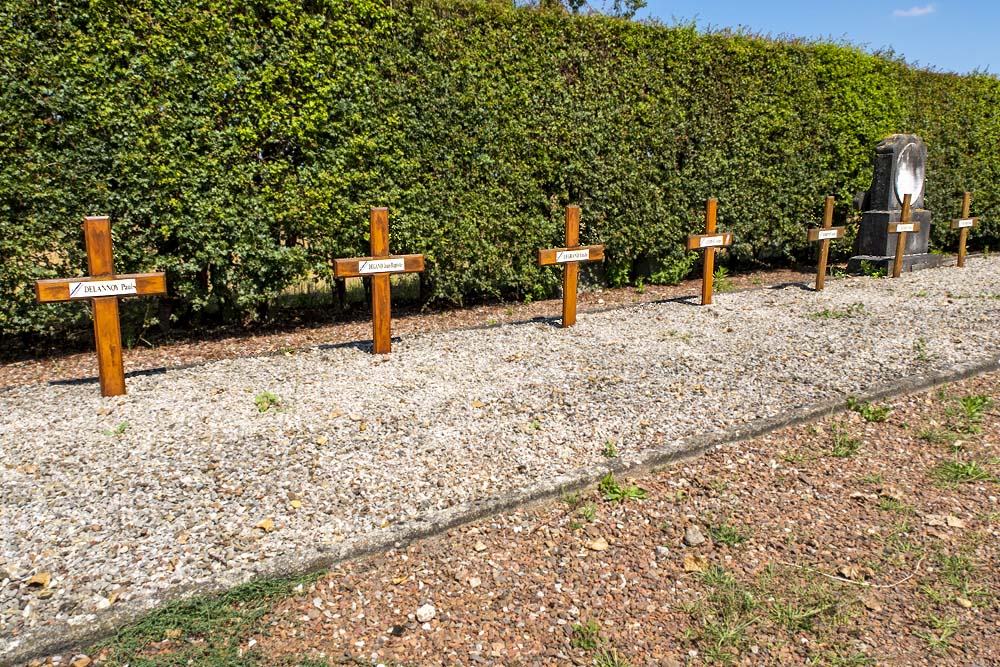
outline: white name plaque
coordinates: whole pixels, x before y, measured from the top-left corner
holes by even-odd
[[[405,270],[405,260],[400,257],[395,259],[377,259],[360,261],[358,272],[361,274],[371,274],[387,272],[397,272]]]
[[[579,261],[585,261],[589,260],[589,249],[584,249],[582,250],[572,250],[560,251],[556,253],[556,263],[563,263]]]
[[[720,235],[721,236],[710,236],[701,238],[699,247],[703,248],[710,247],[723,246],[724,242],[724,237]]]
[[[957,222],[957,228],[961,229],[962,228],[969,228],[973,227],[974,223],[974,219],[958,219]]]
[[[837,239],[839,230],[832,229],[830,230],[823,230],[818,232],[817,237],[818,240]]]
[[[914,229],[914,223],[897,223],[895,230],[897,233],[904,232],[912,232]]]
[[[93,298],[107,296],[117,296],[137,294],[136,279],[127,279],[100,281],[69,282],[69,299]]]

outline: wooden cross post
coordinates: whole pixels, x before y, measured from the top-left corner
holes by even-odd
[[[820,292],[824,288],[829,249],[831,239],[839,239],[844,237],[845,227],[832,227],[832,222],[834,207],[834,196],[827,196],[822,228],[808,230],[807,240],[810,242],[821,241],[815,289]]]
[[[715,234],[716,223],[717,199],[711,198],[707,199],[706,215],[706,233],[702,235],[692,235],[687,237],[687,250],[705,249],[703,272],[703,281],[701,305],[707,305],[712,303],[712,293],[714,273],[714,256],[715,248],[733,245],[732,233]]]
[[[957,263],[957,267],[964,267],[965,263],[967,235],[969,229],[978,226],[978,218],[974,218],[970,217],[970,212],[971,192],[964,192],[961,218],[952,220],[951,228],[960,230]]]
[[[388,208],[372,208],[370,214],[370,243],[371,257],[334,259],[334,276],[338,278],[359,277],[372,277],[373,354],[382,354],[391,352],[391,327],[390,274],[420,272],[424,270],[424,258],[422,254],[396,255],[389,255]]]
[[[900,222],[888,224],[888,234],[897,233],[897,245],[893,268],[892,278],[896,278],[900,277],[907,233],[920,231],[920,223],[910,221],[911,209],[910,211],[911,194],[905,194],[903,200],[903,205]]]
[[[70,279],[36,280],[36,293],[38,301],[44,303],[89,299],[92,303],[95,340],[99,367],[100,394],[105,397],[126,394],[122,354],[118,302],[118,297],[132,295],[154,295],[166,293],[165,274],[161,272],[136,274],[116,275],[113,268],[112,242],[109,217],[84,217],[84,230],[89,276]]]
[[[596,261],[604,261],[604,245],[579,246],[579,232],[580,206],[572,205],[566,207],[565,222],[565,241],[567,247],[541,250],[538,251],[538,264],[542,266],[556,264],[563,264],[563,295],[562,328],[574,326],[576,320],[576,311],[578,268],[579,262]]]

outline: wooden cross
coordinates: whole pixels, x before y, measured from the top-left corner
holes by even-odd
[[[967,236],[969,229],[978,226],[978,218],[974,218],[970,217],[970,212],[971,192],[964,192],[961,219],[952,219],[951,228],[960,230],[959,239],[959,245],[957,263],[957,267],[964,267],[965,261]]]
[[[122,355],[118,300],[121,296],[166,294],[165,274],[161,272],[119,275],[114,273],[109,217],[84,217],[84,230],[89,276],[70,279],[36,280],[36,293],[38,301],[44,303],[88,299],[92,302],[94,330],[99,369],[100,392],[103,397],[126,394]]]
[[[897,245],[893,268],[892,278],[896,278],[900,277],[907,233],[920,231],[920,222],[911,222],[910,217],[911,212],[910,210],[911,194],[905,194],[903,200],[903,205],[900,222],[888,224],[888,233],[893,233],[897,234]]]
[[[391,352],[391,327],[390,274],[420,272],[424,270],[424,258],[422,254],[396,255],[389,255],[388,208],[372,208],[370,212],[370,257],[334,259],[334,276],[338,278],[359,277],[372,277],[373,354],[382,354]]]
[[[579,232],[580,206],[571,205],[566,207],[565,220],[565,241],[567,247],[541,250],[538,251],[538,264],[542,266],[556,264],[563,264],[563,296],[562,327],[570,327],[576,323],[576,313],[578,266],[580,262],[595,261],[604,261],[604,245],[579,246]]]
[[[714,273],[714,256],[715,248],[733,245],[732,233],[715,234],[716,222],[717,199],[710,197],[707,201],[706,214],[706,233],[702,235],[690,235],[687,239],[687,250],[705,249],[703,270],[702,305],[712,304],[712,293]]]
[[[834,207],[834,197],[827,195],[823,223],[823,227],[808,230],[807,238],[809,242],[821,241],[815,289],[820,292],[824,287],[830,243],[831,239],[839,239],[844,237],[845,227],[832,227],[832,222]]]

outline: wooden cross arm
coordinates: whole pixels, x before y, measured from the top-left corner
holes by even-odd
[[[687,237],[687,249],[690,250],[728,246],[732,245],[733,241],[733,237],[732,233],[719,233],[717,234],[709,234],[691,235]]]
[[[951,222],[951,229],[964,229],[978,226],[979,217],[969,218],[953,219]]]
[[[569,263],[570,262],[593,261],[604,261],[604,245],[592,245],[590,246],[579,246],[571,248],[558,248],[538,250],[538,264],[543,266],[548,265]]]
[[[818,228],[808,229],[807,240],[810,242],[820,241],[830,239],[840,239],[845,237],[845,227],[840,227]]]
[[[892,234],[906,232],[911,232],[915,233],[920,231],[920,222],[897,222],[895,223],[888,223],[888,233]]]
[[[334,259],[334,278],[358,277],[385,274],[420,272],[424,270],[424,256],[420,254],[412,254],[408,255],[388,255],[384,257],[369,257],[338,259]]]
[[[38,301],[43,303],[95,298],[105,296],[136,296],[166,294],[165,272],[128,274],[66,279],[54,279],[36,280],[35,289]],[[71,295],[71,285],[81,285],[75,291]]]

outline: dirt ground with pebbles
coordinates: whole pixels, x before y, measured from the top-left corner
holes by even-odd
[[[1000,665],[1000,509],[999,498],[1000,374],[994,373],[870,406],[890,408],[884,422],[873,422],[854,410],[714,450],[704,456],[615,482],[644,490],[647,498],[610,501],[599,488],[494,517],[377,556],[349,563],[276,606],[263,631],[253,637],[263,662],[310,658],[331,664],[439,665],[701,665],[706,664],[947,665]],[[992,398],[979,419],[966,420],[970,396]],[[945,479],[958,463],[975,472],[968,478]]]

